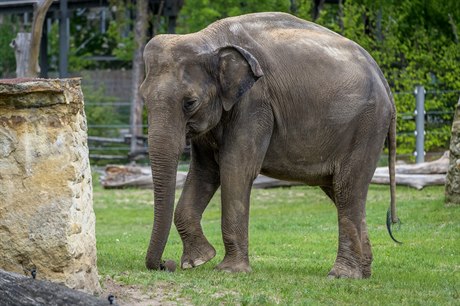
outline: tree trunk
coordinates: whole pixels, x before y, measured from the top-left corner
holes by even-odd
[[[325,0],[314,0],[313,2],[313,6],[312,15],[313,21],[315,21],[319,18],[320,12],[322,8],[324,3],[325,3]]]
[[[18,274],[0,270],[0,304],[3,305],[92,305],[97,306],[110,305],[107,300],[97,298],[86,293],[68,288],[63,285],[47,281],[36,279]],[[36,278],[40,278],[40,273],[38,270]]]
[[[460,97],[455,111],[455,113],[451,131],[450,154],[450,161],[447,174],[446,180],[445,199],[446,203],[450,203],[460,205]]]
[[[296,15],[298,10],[298,9],[297,5],[296,0],[290,0],[290,13]]]
[[[142,98],[139,94],[139,89],[144,77],[144,69],[143,52],[147,38],[148,14],[148,0],[138,0],[136,5],[137,5],[135,32],[135,38],[136,48],[133,60],[132,83],[132,93],[131,116],[130,121],[132,138],[131,139],[130,156],[131,160],[135,158],[139,149],[137,141],[137,137],[142,135],[142,118],[143,102]]]
[[[344,24],[343,20],[344,16],[343,7],[343,0],[338,0],[338,24],[340,28],[340,32],[343,36],[344,30]]]

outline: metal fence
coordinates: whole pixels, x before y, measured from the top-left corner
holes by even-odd
[[[112,162],[125,163],[135,160],[142,162],[147,162],[147,149],[146,136],[135,140],[139,142],[139,146],[144,149],[142,153],[139,151],[137,156],[132,156],[130,149],[131,138],[130,129],[130,102],[94,102],[90,101],[85,103],[85,110],[88,120],[88,141],[90,157],[93,162],[103,164]],[[102,114],[102,120],[100,116],[93,116],[94,111]],[[143,129],[147,129],[147,125],[142,125]],[[105,116],[112,117],[105,120]]]
[[[434,90],[425,90],[424,86],[416,86],[413,92],[396,92],[394,96],[401,95],[409,95],[413,96],[414,105],[413,112],[398,113],[399,120],[410,120],[415,122],[415,129],[408,131],[399,131],[398,135],[409,136],[415,138],[415,143],[412,154],[401,154],[398,156],[405,158],[414,156],[416,163],[421,163],[425,161],[425,157],[429,154],[439,156],[443,152],[426,152],[425,147],[425,141],[427,136],[450,138],[450,133],[455,107],[454,105],[451,109],[429,107],[427,111],[427,104],[435,99],[435,97],[448,94],[456,96],[452,101],[455,106],[460,94],[460,90],[444,90],[440,91]],[[441,130],[440,127],[447,127]]]

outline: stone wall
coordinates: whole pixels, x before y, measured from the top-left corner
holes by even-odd
[[[30,274],[31,269],[36,268],[38,278],[61,282],[72,288],[94,293],[100,290],[96,262],[95,217],[92,205],[92,182],[88,155],[86,119],[83,108],[83,97],[80,86],[80,79],[51,80],[37,79],[12,80],[0,80],[0,268],[9,271]]]
[[[460,97],[459,99],[454,116],[454,120],[452,126],[452,130],[450,146],[450,162],[446,179],[446,187],[445,198],[447,203],[451,203],[460,204]]]

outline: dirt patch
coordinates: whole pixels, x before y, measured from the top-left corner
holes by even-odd
[[[109,295],[113,295],[115,298],[115,303],[118,305],[141,306],[162,305],[168,306],[169,305],[193,305],[190,301],[180,297],[177,291],[173,289],[171,284],[163,283],[158,283],[153,286],[146,287],[138,285],[126,285],[115,281],[109,277],[105,279],[102,285],[103,290],[100,297],[107,299]]]

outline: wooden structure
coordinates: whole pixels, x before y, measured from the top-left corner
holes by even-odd
[[[50,18],[58,13],[59,19],[59,77],[62,78],[68,77],[69,36],[70,12],[77,9],[107,7],[110,5],[109,0],[54,0],[49,9],[46,18]],[[168,18],[168,31],[172,33],[175,29],[176,21],[179,11],[183,4],[183,0],[149,0],[149,9],[156,14],[160,13],[160,15]],[[34,9],[35,0],[0,0],[0,14],[17,14],[32,13]],[[48,56],[47,43],[48,23],[45,21],[43,32],[40,53],[40,62],[41,72],[40,77],[48,78]]]

